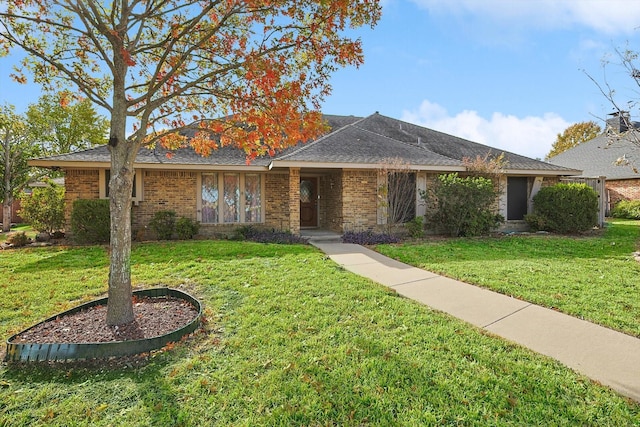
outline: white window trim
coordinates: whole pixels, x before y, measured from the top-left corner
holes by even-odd
[[[196,208],[197,220],[205,225],[224,225],[247,224],[265,224],[265,191],[266,187],[265,182],[265,174],[254,172],[246,172],[226,171],[224,172],[202,172],[197,175],[197,199]],[[224,213],[220,212],[224,189],[224,173],[238,174],[239,178],[240,199],[239,214],[239,221],[235,222],[224,222]],[[216,208],[218,209],[218,222],[214,223],[202,223],[202,175],[217,175],[218,191],[219,194]],[[246,222],[245,199],[245,177],[247,174],[260,176],[260,201],[261,217],[259,222]]]
[[[144,200],[143,185],[143,170],[134,170],[134,182],[136,197],[133,197],[132,200],[136,204]],[[106,182],[106,171],[109,169],[99,169],[99,199],[107,199],[107,188],[108,182]]]

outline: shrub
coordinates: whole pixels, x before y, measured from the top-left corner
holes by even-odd
[[[169,210],[162,210],[155,213],[152,219],[149,224],[150,228],[155,232],[158,239],[161,240],[170,240],[172,237],[175,230],[176,218],[176,212]]]
[[[21,232],[16,232],[11,234],[7,237],[6,242],[10,244],[14,247],[22,247],[30,243],[31,241],[24,231],[19,231]]]
[[[640,200],[620,200],[611,211],[611,216],[616,218],[635,219],[637,220],[640,219]]]
[[[459,177],[457,173],[439,175],[433,189],[429,192],[422,192],[422,197],[430,208],[427,217],[428,222],[438,231],[442,231],[452,236],[474,236],[486,234],[504,222],[504,218],[500,215],[494,213],[493,207],[497,199],[498,193],[491,179],[478,176]]]
[[[50,181],[45,187],[38,188],[34,188],[31,195],[23,194],[20,196],[21,202],[21,207],[20,214],[24,220],[30,224],[32,228],[39,232],[52,233],[63,228],[64,224],[64,188]]]
[[[251,226],[244,226],[236,229],[235,237],[240,240],[245,240],[263,243],[290,244],[307,244],[307,239],[293,234],[288,231],[284,231],[272,229],[261,229]]]
[[[526,220],[530,225],[536,224],[539,229],[560,233],[576,233],[589,230],[598,224],[598,197],[596,192],[586,184],[568,183],[561,183],[548,187],[543,188],[533,197],[535,217],[528,216]]]
[[[74,201],[71,214],[71,227],[73,240],[77,243],[83,244],[104,243],[109,242],[110,238],[110,213],[109,200],[101,199],[79,199]]]
[[[175,228],[177,234],[179,239],[186,240],[191,239],[198,233],[200,225],[199,223],[189,218],[185,217],[182,217],[177,220]]]
[[[348,231],[343,234],[342,239],[343,243],[350,243],[364,245],[373,245],[382,244],[397,243],[401,240],[394,235],[382,233],[375,233],[371,231],[367,231],[359,232]]]
[[[404,224],[404,225],[408,232],[411,237],[416,238],[421,238],[424,234],[424,220],[422,216],[418,216],[412,220]]]

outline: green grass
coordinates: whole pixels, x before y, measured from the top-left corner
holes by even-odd
[[[380,252],[409,264],[551,308],[636,336],[640,336],[640,264],[632,255],[636,250],[640,233],[639,221],[616,220],[609,223],[604,234],[594,237],[579,237],[527,235],[517,235],[498,238],[463,238],[414,244],[378,246]]]
[[[145,368],[92,369],[0,366],[0,425],[183,426],[214,425],[255,426],[323,425],[370,426],[475,425],[640,425],[640,406],[552,361],[406,299],[374,283],[345,271],[312,247],[230,242],[195,241],[175,243],[149,243],[135,246],[132,261],[135,286],[179,285],[199,297],[205,305],[208,319],[206,330],[168,352],[156,354]],[[106,291],[107,249],[103,247],[76,248],[43,248],[0,252],[0,274],[4,278],[0,298],[0,329],[4,337],[70,305]]]

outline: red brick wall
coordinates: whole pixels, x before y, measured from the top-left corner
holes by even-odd
[[[377,209],[378,205],[377,190],[377,171],[373,170],[345,170],[342,175],[342,203],[343,231],[357,231],[374,230],[378,228],[377,219]]]
[[[342,171],[337,171],[322,177],[320,181],[320,226],[337,232],[342,232],[343,218],[343,212],[342,193],[343,189],[342,182]]]
[[[90,170],[68,169],[65,172],[65,207],[66,231],[70,232],[71,228],[70,219],[73,202],[78,199],[99,199],[99,171],[96,169]]]
[[[279,230],[287,230],[289,226],[289,198],[288,194],[289,188],[289,173],[273,173],[265,174],[265,195],[263,195],[265,202],[265,226]]]
[[[622,200],[640,200],[640,179],[629,179],[627,180],[606,180],[606,187],[608,195],[610,209],[614,207],[616,203]]]

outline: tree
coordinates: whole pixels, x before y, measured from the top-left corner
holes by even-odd
[[[53,95],[48,94],[41,97],[36,104],[30,105],[26,113],[30,134],[33,140],[42,146],[43,155],[54,155],[87,149],[100,144],[104,144],[109,130],[109,121],[97,113],[90,100],[85,98],[77,102],[69,101],[70,95],[64,91]]]
[[[21,204],[21,216],[38,232],[51,234],[62,229],[64,225],[64,187],[57,185],[52,181],[45,178],[44,180],[46,185],[44,187],[34,188],[31,194],[22,193],[20,196]]]
[[[587,121],[574,124],[565,129],[562,134],[558,134],[555,142],[554,142],[550,151],[545,158],[548,159],[576,146],[581,143],[588,141],[599,135],[602,131],[601,127],[593,121]]]
[[[114,0],[110,2],[59,0],[20,0],[2,3],[0,11],[0,50],[18,46],[29,54],[23,66],[46,89],[54,89],[56,84],[73,85],[87,99],[107,111],[110,117],[109,148],[111,155],[110,195],[111,239],[107,324],[113,325],[133,322],[130,269],[131,231],[130,211],[134,161],[140,147],[159,144],[173,150],[189,144],[199,153],[206,155],[220,145],[235,145],[245,150],[248,160],[317,136],[325,130],[319,110],[320,102],[330,93],[329,76],[340,66],[361,65],[363,57],[360,41],[348,38],[346,30],[364,25],[375,25],[381,12],[377,0],[292,1],[276,0]],[[195,128],[194,138],[188,139],[179,132]],[[24,82],[25,75],[19,70],[14,78]],[[129,118],[132,132],[127,136]]]
[[[416,176],[415,171],[411,170],[408,164],[403,163],[400,159],[390,159],[387,163],[381,164],[378,170],[378,179],[381,184],[378,188],[378,206],[382,209],[385,225],[386,223],[387,233],[391,234],[394,227],[408,222],[414,219],[416,212]]]
[[[11,217],[11,210],[14,199],[27,184],[30,178],[30,168],[27,164],[28,158],[35,154],[33,146],[27,136],[27,127],[22,117],[16,114],[12,106],[5,106],[0,109],[0,175],[3,179],[0,183],[0,197],[3,205],[2,232],[10,231]]]

